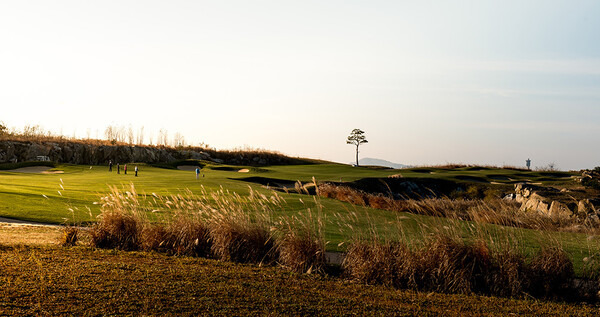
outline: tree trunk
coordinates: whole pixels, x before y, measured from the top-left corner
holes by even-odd
[[[358,168],[359,164],[359,157],[358,159],[359,151],[359,146],[357,143],[356,150],[356,165]]]

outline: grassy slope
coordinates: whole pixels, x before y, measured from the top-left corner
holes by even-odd
[[[505,316],[510,314],[552,316],[596,316],[599,308],[594,306],[476,296],[421,293],[353,283],[343,279],[293,274],[277,268],[237,264],[197,258],[181,257],[170,257],[154,253],[95,250],[83,247],[70,248],[46,247],[14,247],[0,246],[0,299],[0,315],[248,315],[368,315],[381,316],[400,315],[433,316]]]
[[[498,178],[525,179],[533,181],[543,181],[549,177],[542,173],[492,169],[474,170],[467,168],[452,170],[432,168],[422,168],[403,170],[391,170],[367,168],[358,168],[337,164],[279,166],[252,170],[248,173],[235,172],[239,167],[232,167],[233,171],[217,170],[206,167],[201,171],[206,176],[197,181],[194,172],[164,169],[140,165],[140,177],[133,176],[133,165],[129,165],[130,172],[126,175],[107,172],[106,166],[58,166],[58,170],[64,170],[65,174],[31,174],[0,172],[0,216],[43,222],[60,223],[66,220],[92,221],[99,212],[98,205],[94,205],[101,193],[108,192],[108,185],[127,186],[132,182],[139,193],[176,194],[187,188],[198,194],[203,186],[208,190],[218,190],[221,186],[230,191],[247,194],[249,186],[265,193],[269,192],[257,184],[239,181],[235,179],[256,176],[280,179],[310,181],[313,176],[320,181],[349,181],[367,177],[385,177],[399,172],[406,177],[430,177],[456,180],[466,176],[488,179]],[[397,232],[397,221],[408,238],[421,239],[430,228],[457,227],[456,222],[447,219],[392,212],[354,206],[329,199],[322,199],[323,215],[327,224],[325,230],[326,240],[331,241],[327,248],[331,250],[339,249],[338,244],[349,239],[358,231],[372,227],[381,232]],[[600,250],[600,243],[595,239],[590,240],[585,234],[556,233],[541,233],[537,231],[491,226],[479,227],[475,230],[466,223],[461,223],[463,234],[468,236],[501,237],[508,231],[519,240],[528,251],[537,250],[540,241],[551,239],[561,241],[574,260],[577,270],[581,272],[582,260],[592,251]],[[283,194],[287,202],[286,209],[275,212],[289,214],[314,206],[310,198],[296,194]],[[562,184],[570,175],[564,172],[565,178],[550,178]],[[74,214],[68,211],[69,206],[74,209]]]
[[[319,181],[351,181],[367,177],[386,177],[400,172],[406,177],[425,177],[458,180],[462,177],[476,177],[491,181],[508,182],[492,178],[506,177],[516,180],[544,181],[549,178],[542,173],[492,169],[480,171],[472,171],[467,168],[450,170],[432,168],[424,169],[392,170],[364,168],[353,168],[347,165],[334,164],[274,166],[257,170],[250,168],[250,173],[239,173],[235,171],[216,170],[206,167],[201,172],[206,176],[199,181],[195,180],[194,172],[164,169],[140,165],[140,176],[136,178],[133,174],[133,165],[128,166],[130,170],[128,175],[107,172],[107,166],[76,166],[64,165],[57,167],[65,174],[29,174],[0,171],[0,216],[36,221],[58,223],[63,222],[63,218],[71,218],[66,206],[70,204],[83,209],[88,205],[96,215],[98,208],[91,203],[98,200],[99,194],[107,192],[109,184],[120,186],[134,183],[139,193],[176,194],[187,188],[198,193],[202,185],[208,190],[217,190],[221,186],[229,190],[243,194],[248,192],[247,187],[250,185],[256,189],[262,190],[259,185],[235,180],[252,176],[256,176],[294,181],[299,180],[305,182],[310,181],[313,176]],[[89,218],[88,212],[81,210],[77,217],[81,221]],[[568,179],[569,174],[565,173],[566,178],[552,178],[561,183]],[[290,208],[297,209],[303,207],[294,203]],[[47,195],[47,200],[41,195]],[[234,167],[235,170],[242,167]]]

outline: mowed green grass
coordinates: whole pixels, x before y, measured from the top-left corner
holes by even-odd
[[[272,167],[255,172],[253,168],[247,173],[236,172],[246,167],[231,167],[235,171],[214,170],[210,166],[203,168],[201,178],[197,180],[193,171],[157,168],[142,164],[138,165],[140,169],[139,176],[135,178],[133,170],[135,165],[130,164],[128,174],[116,174],[116,166],[111,173],[106,166],[85,166],[61,165],[54,169],[65,172],[61,174],[35,174],[0,171],[0,217],[6,217],[25,220],[52,223],[60,223],[73,220],[69,208],[76,206],[75,221],[90,221],[99,213],[99,206],[92,203],[99,201],[99,197],[109,191],[110,186],[128,189],[132,183],[139,194],[152,194],[163,195],[178,194],[188,190],[200,194],[202,187],[208,191],[216,191],[222,188],[245,196],[249,193],[249,186],[264,193],[271,192],[258,184],[237,180],[251,176],[262,176],[294,181],[298,180],[309,181],[314,175],[319,181],[334,180],[341,178],[384,177],[394,172],[365,169],[361,170],[335,164],[328,165],[291,167]],[[281,194],[291,199],[291,210],[302,208],[301,204],[294,203],[296,195]],[[91,209],[93,218],[90,218],[87,207]]]
[[[138,178],[133,175],[134,164],[129,164],[129,174],[109,172],[107,166],[83,166],[61,165],[56,168],[64,174],[31,174],[0,171],[0,217],[4,217],[48,223],[81,222],[94,222],[100,211],[99,205],[94,203],[114,185],[128,191],[132,183],[140,195],[161,195],[178,194],[188,190],[199,195],[203,187],[208,192],[223,189],[243,195],[249,194],[249,187],[268,195],[273,193],[261,185],[241,180],[248,177],[257,177],[308,182],[314,177],[319,181],[351,181],[367,177],[384,177],[400,173],[405,177],[428,177],[459,180],[466,176],[497,180],[504,178],[507,183],[519,178],[533,181],[562,183],[571,178],[569,173],[558,174],[548,180],[539,180],[550,177],[540,172],[529,172],[498,169],[478,169],[466,168],[451,170],[432,168],[420,168],[400,170],[379,169],[364,167],[356,168],[340,164],[324,164],[277,166],[257,168],[238,166],[229,166],[228,170],[216,169],[224,166],[205,166],[202,170],[203,177],[196,181],[195,172],[151,167],[139,163],[140,172]],[[579,273],[583,270],[583,258],[600,251],[598,239],[581,234],[558,232],[544,232],[491,225],[480,225],[441,218],[394,212],[356,206],[329,199],[320,199],[321,215],[325,224],[324,232],[328,250],[344,250],[345,244],[359,233],[372,230],[378,232],[382,237],[397,238],[399,233],[410,240],[422,240],[430,232],[449,230],[470,239],[502,240],[506,236],[511,236],[528,252],[535,252],[544,241],[559,241],[571,255]],[[276,209],[273,216],[294,215],[307,209],[319,210],[310,196],[295,194],[277,193],[287,201],[283,209]],[[251,171],[247,173],[237,172],[244,167]]]
[[[139,194],[150,194],[155,193],[159,195],[177,194],[187,189],[199,194],[202,185],[207,191],[214,191],[221,188],[244,195],[248,193],[248,186],[266,193],[262,186],[240,180],[252,176],[284,180],[308,182],[314,177],[319,181],[350,181],[370,177],[385,177],[400,173],[405,177],[424,177],[456,180],[461,181],[469,178],[508,183],[518,180],[528,180],[534,182],[567,182],[570,178],[570,173],[554,173],[559,176],[551,178],[543,172],[529,172],[495,169],[471,170],[473,168],[464,168],[452,170],[433,168],[420,168],[400,170],[378,169],[364,167],[356,168],[340,164],[323,164],[276,166],[257,169],[249,168],[250,172],[246,173],[236,172],[244,166],[230,166],[231,171],[212,169],[210,165],[202,169],[203,177],[196,181],[194,171],[184,171],[151,167],[140,163],[140,172],[138,177],[134,177],[133,169],[135,165],[129,164],[129,174],[117,174],[115,168],[111,174],[106,166],[85,166],[63,165],[56,167],[64,174],[31,174],[0,171],[0,216],[41,222],[60,223],[66,218],[71,222],[73,217],[67,210],[71,206],[79,208],[75,221],[93,220],[89,216],[86,206],[91,209],[93,217],[99,212],[98,206],[91,204],[109,190],[109,186],[128,187],[132,183]],[[291,209],[303,208],[299,205],[292,204]],[[297,196],[283,194],[289,198]]]

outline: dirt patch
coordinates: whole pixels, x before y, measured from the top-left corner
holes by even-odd
[[[247,169],[241,169],[239,170],[238,171],[238,172],[243,173],[247,173],[251,170]]]
[[[60,226],[48,225],[32,225],[25,222],[20,222],[9,219],[9,221],[15,221],[11,223],[5,222],[0,223],[0,245],[42,245],[57,244],[60,237],[62,228]],[[5,218],[0,218],[0,221],[8,220]]]

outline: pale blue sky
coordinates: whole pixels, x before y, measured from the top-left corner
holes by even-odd
[[[190,143],[204,142],[221,149],[246,145],[280,151],[287,154],[345,162],[352,162],[354,148],[345,144],[345,138],[354,127],[364,130],[370,143],[361,148],[362,157],[374,157],[406,164],[464,163],[522,165],[529,156],[534,167],[554,163],[561,169],[589,168],[600,165],[600,34],[600,1],[280,1],[0,1],[0,121],[14,128],[36,123],[54,131],[85,136],[87,129],[102,136],[107,124],[144,126],[148,135],[162,129],[183,134]]]

